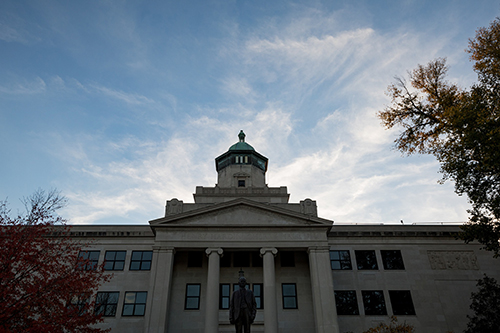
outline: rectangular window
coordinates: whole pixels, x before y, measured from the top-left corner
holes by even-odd
[[[253,292],[255,297],[256,303],[256,308],[259,309],[263,309],[264,307],[263,288],[263,284],[259,284],[255,283],[257,284],[253,284]]]
[[[336,303],[337,315],[359,315],[359,311],[356,294],[356,290],[351,290],[349,291],[335,291],[335,299]]]
[[[352,266],[351,261],[350,254],[348,250],[331,250],[330,253],[331,269],[334,270],[352,270]]]
[[[96,301],[95,312],[98,315],[102,315],[106,317],[114,317],[116,314],[117,307],[119,296],[119,292],[98,292],[96,297]]]
[[[263,258],[261,257],[259,252],[251,252],[252,263],[252,267],[263,267]]]
[[[147,296],[147,292],[126,292],[125,295],[124,303],[123,307],[122,316],[143,316],[145,313],[146,302]]]
[[[280,252],[280,259],[281,267],[295,267],[295,259],[294,252],[292,251],[282,251],[284,252]]]
[[[104,270],[120,270],[120,271],[124,269],[125,259],[126,255],[126,251],[106,251],[105,256]]]
[[[356,261],[358,270],[378,270],[378,267],[376,258],[375,251],[371,250],[356,250],[355,253]]]
[[[238,180],[238,187],[245,187],[245,180]]]
[[[150,270],[151,266],[152,256],[152,251],[133,251],[132,254],[130,265],[130,270]]]
[[[220,259],[220,267],[234,267],[238,268],[249,267],[263,267],[263,258],[261,257],[259,252],[255,251],[249,252],[251,251],[224,251],[223,255]]]
[[[297,304],[297,300],[296,285],[294,282],[293,284],[287,283],[283,283],[282,285],[283,309],[296,309],[298,308]]]
[[[233,292],[234,292],[240,289],[239,284],[235,284],[237,283],[233,284]],[[250,288],[248,282],[245,287],[245,289],[249,290],[248,289]]]
[[[100,251],[80,251],[78,257],[78,259],[77,268],[81,270],[96,270],[97,268],[99,259]]]
[[[244,251],[235,251],[237,252],[233,252],[233,267],[250,267],[250,252]]]
[[[90,300],[90,295],[88,294],[83,294],[79,295],[73,295],[70,300],[68,307],[74,309],[76,315],[78,316],[82,315],[87,311]]]
[[[379,290],[375,291],[362,291],[363,302],[364,306],[365,315],[387,315],[387,313],[383,291]]]
[[[229,309],[230,297],[230,284],[220,284],[219,310],[220,309]]]
[[[185,310],[199,310],[200,300],[201,285],[199,284],[187,284],[186,287]]]
[[[403,270],[405,269],[403,259],[400,250],[381,250],[381,254],[384,268],[386,270]]]
[[[221,258],[220,259],[220,267],[231,267],[231,258],[232,254],[233,253],[224,251],[224,252]]]
[[[187,263],[188,267],[202,267],[203,259],[203,252],[197,251],[191,251],[189,252],[188,253],[188,261]]]
[[[416,315],[410,291],[404,290],[389,290],[389,294],[392,307],[394,315]]]

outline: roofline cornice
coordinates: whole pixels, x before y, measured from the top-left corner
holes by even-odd
[[[204,207],[194,210],[173,215],[170,215],[149,221],[149,224],[153,227],[157,226],[161,227],[162,225],[203,214],[241,205],[260,209],[308,221],[312,224],[318,224],[318,225],[331,227],[333,221],[309,215],[292,211],[247,199],[245,198],[238,198],[233,200],[212,205],[213,206]],[[215,228],[221,226],[212,226]]]

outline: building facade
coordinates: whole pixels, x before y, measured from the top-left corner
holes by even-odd
[[[268,187],[265,182],[268,160],[246,142],[244,133],[240,132],[239,141],[215,159],[219,182],[213,187],[196,187],[193,204],[176,199],[168,200],[163,217],[150,221],[149,225],[73,226],[74,239],[95,240],[82,254],[115,275],[97,294],[98,305],[96,311],[105,315],[101,326],[116,332],[163,332],[210,333],[235,331],[229,321],[229,299],[238,282],[238,277],[244,275],[257,300],[257,316],[251,331],[271,333],[327,333],[359,333],[381,322],[387,322],[392,315],[415,326],[418,333],[462,332],[466,325],[471,292],[475,290],[476,281],[485,274],[499,278],[500,269],[490,253],[480,250],[478,244],[466,244],[454,238],[459,226],[433,225],[337,225],[332,221],[318,217],[316,202],[310,199],[290,204],[286,187]]]

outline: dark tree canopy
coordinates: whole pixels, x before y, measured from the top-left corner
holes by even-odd
[[[363,332],[364,333],[415,333],[415,329],[414,326],[406,323],[398,323],[397,317],[393,316],[392,316],[389,324],[381,323],[376,326],[369,329]]]
[[[478,291],[471,294],[471,303],[470,308],[473,312],[472,316],[467,315],[468,321],[467,328],[463,333],[473,333],[496,332],[499,330],[500,324],[500,287],[495,279],[485,276],[477,282]]]
[[[65,225],[65,220],[57,215],[56,211],[65,205],[66,201],[57,191],[46,192],[39,189],[34,195],[24,199],[27,213],[12,217],[6,201],[0,203],[0,332],[80,332],[85,333],[106,331],[92,326],[102,320],[100,315],[94,315],[95,302],[92,297],[102,282],[109,280],[110,275],[105,275],[101,267],[94,270],[82,270],[87,263],[79,257],[79,252],[84,244],[77,243],[69,237],[70,227]]]
[[[467,196],[471,205],[469,222],[462,227],[461,238],[467,242],[478,240],[488,250],[494,251],[495,256],[499,256],[500,222],[500,20],[496,19],[488,28],[482,28],[477,31],[476,38],[469,41],[469,52],[478,76],[478,81],[468,89],[462,89],[446,80],[447,68],[445,59],[439,58],[424,66],[420,65],[409,74],[409,83],[402,78],[388,88],[393,103],[378,115],[385,127],[403,126],[403,130],[395,142],[397,149],[406,154],[420,153],[434,155],[441,164],[442,181],[450,179],[454,181],[456,194]]]

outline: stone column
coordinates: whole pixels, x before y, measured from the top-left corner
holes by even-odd
[[[217,333],[219,326],[219,289],[220,267],[220,257],[224,251],[220,248],[207,248],[205,251],[208,257],[207,293],[206,294],[205,319],[205,333]]]
[[[311,247],[308,249],[309,259],[314,312],[316,329],[316,333],[339,333],[339,329],[336,311],[333,283],[329,254],[329,249],[328,245],[323,247]]]
[[[275,265],[274,257],[275,257],[278,251],[276,248],[261,248],[260,253],[263,258],[263,282],[264,300],[265,304],[264,309],[264,333],[278,333],[277,305],[276,298],[276,288]]]
[[[148,303],[146,309],[146,316],[148,317],[145,321],[146,328],[145,332],[156,333],[162,333],[167,332],[167,324],[169,308],[169,300],[171,296],[171,289],[173,266],[175,250],[172,246],[153,246],[152,269],[150,283],[150,292],[148,295]]]

